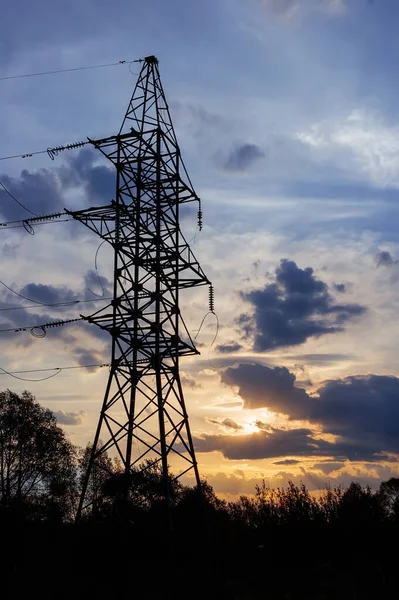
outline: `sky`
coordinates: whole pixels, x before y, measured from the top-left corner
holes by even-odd
[[[176,0],[60,2],[42,0],[39,7],[24,0],[6,1],[6,23],[0,44],[0,157],[114,134],[119,129],[136,80],[137,64],[4,81],[7,76],[156,56],[184,161],[203,206],[204,228],[197,236],[195,215],[187,213],[181,226],[215,291],[215,307],[220,324],[216,341],[216,318],[209,316],[196,339],[202,355],[181,360],[182,378],[201,475],[226,499],[252,492],[263,477],[271,487],[302,481],[313,491],[355,480],[372,486],[399,473],[399,327],[396,317],[399,306],[399,113],[396,88],[399,41],[395,32],[399,9],[396,0],[205,0],[199,3]],[[33,308],[0,312],[0,329],[27,327],[28,332],[1,332],[0,368],[11,371],[107,363],[109,359],[109,342],[92,327],[79,324],[51,329],[43,340],[30,335],[28,326],[57,319],[70,319],[93,312],[111,292],[112,256],[105,246],[97,252],[98,277],[94,267],[98,240],[77,222],[37,225],[33,236],[21,228],[0,230],[1,281],[32,301],[27,302],[0,284],[0,309],[33,304]],[[114,195],[114,173],[95,151],[87,147],[50,159],[46,154],[0,162],[0,181],[30,212],[44,214],[109,202]],[[107,367],[64,370],[48,381],[22,381],[0,373],[2,389],[30,390],[42,404],[52,409],[74,443],[84,445],[93,437],[108,373]],[[205,289],[182,293],[181,308],[188,328],[194,335],[209,306]],[[0,222],[28,218],[29,214],[0,188]],[[34,380],[55,372],[19,374],[21,378]],[[46,307],[36,303],[70,302],[68,306]]]

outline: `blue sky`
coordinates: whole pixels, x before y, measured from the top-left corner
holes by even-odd
[[[183,363],[187,399],[202,472],[221,494],[248,493],[263,475],[273,485],[301,478],[314,490],[328,478],[335,483],[357,478],[373,485],[397,472],[395,434],[383,425],[396,415],[398,333],[396,324],[399,285],[398,192],[399,121],[396,76],[398,45],[396,30],[399,8],[393,0],[205,0],[200,3],[177,1],[56,3],[45,0],[39,6],[23,1],[8,2],[0,55],[0,76],[127,60],[154,54],[160,59],[161,74],[185,163],[203,204],[205,229],[193,242],[195,252],[215,286],[216,306],[221,325],[216,347],[207,350],[215,331],[210,319],[199,339],[203,357]],[[136,79],[125,66],[1,82],[0,156],[38,150],[53,146],[113,134],[119,127]],[[92,269],[98,241],[75,223],[38,227],[34,237],[19,229],[0,232],[1,280],[32,299],[95,298],[89,290],[102,293]],[[112,196],[113,174],[95,153],[84,150],[62,154],[52,163],[45,154],[26,159],[0,162],[0,178],[18,199],[37,213],[91,205]],[[3,384],[17,391],[27,388],[56,413],[75,443],[83,444],[92,437],[107,373],[100,371],[68,371],[43,384],[2,378]],[[24,333],[4,336],[0,365],[9,370],[104,362],[108,354],[107,340],[87,328],[60,329],[40,341]],[[4,327],[75,315],[76,309],[44,309],[1,313]],[[204,293],[187,294],[184,308],[188,326],[194,331],[208,308]],[[1,221],[28,215],[0,190]],[[99,254],[99,269],[106,287],[111,276],[111,257],[104,247]],[[247,391],[248,363],[256,366],[258,389]],[[188,214],[183,223],[188,240],[195,235],[195,218]],[[0,299],[4,307],[20,303],[4,287]],[[295,416],[290,401],[297,388],[303,407]],[[356,417],[345,429],[340,410],[342,406]],[[237,449],[232,458],[225,448],[232,445]],[[379,261],[380,252],[389,253],[389,260]],[[343,399],[342,385],[351,392]]]

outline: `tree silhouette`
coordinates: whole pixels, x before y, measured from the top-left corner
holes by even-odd
[[[56,418],[51,411],[42,407],[29,392],[24,391],[20,396],[8,390],[0,393],[0,503],[2,507],[21,505],[28,501],[37,505],[56,506],[62,513],[72,509],[76,471],[76,455],[74,447],[67,439],[62,429],[57,426]]]
[[[390,478],[388,481],[382,482],[379,489],[378,496],[379,502],[386,516],[397,521],[399,520],[399,478]]]

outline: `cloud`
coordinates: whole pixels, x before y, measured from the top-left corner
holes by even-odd
[[[344,324],[352,319],[365,313],[367,309],[359,304],[336,304],[329,292],[328,285],[314,276],[313,268],[300,269],[295,262],[287,259],[282,259],[279,266],[275,271],[275,282],[266,284],[264,288],[241,293],[241,297],[252,305],[254,311],[252,315],[242,314],[238,317],[237,322],[245,337],[253,340],[253,348],[257,353],[281,347],[303,344],[308,338],[344,331]]]
[[[321,471],[327,475],[342,468],[345,464],[345,462],[325,461],[324,461],[320,463],[314,463],[313,468]]]
[[[106,353],[101,353],[97,350],[90,350],[85,348],[79,347],[73,347],[73,354],[79,365],[83,366],[87,365],[91,365],[102,364],[106,357]],[[89,367],[85,371],[91,372],[95,372],[97,369],[97,367]]]
[[[216,351],[223,354],[235,353],[242,349],[242,345],[236,342],[232,341],[231,342],[224,344],[220,344],[216,346]]]
[[[332,457],[354,461],[366,461],[370,462],[390,459],[387,455],[376,450],[371,441],[361,440],[352,441],[346,440],[334,443],[315,437],[313,431],[307,428],[289,429],[290,430],[272,428],[267,432],[263,431],[245,435],[218,435],[206,434],[193,440],[197,452],[209,452],[218,451],[222,453],[225,458],[232,460],[255,460],[277,458],[287,456],[314,457]]]
[[[379,252],[378,252],[375,258],[377,265],[377,267],[383,266],[390,267],[399,263],[399,261],[394,259],[393,258],[390,252],[386,251],[381,251]]]
[[[80,151],[77,155],[69,157],[67,163],[51,170],[46,168],[39,169],[35,171],[22,170],[19,177],[11,177],[7,175],[1,175],[1,181],[7,189],[16,199],[27,207],[29,211],[22,208],[4,189],[0,187],[0,216],[6,221],[32,217],[32,213],[40,215],[58,212],[63,212],[65,206],[69,204],[69,192],[79,193],[82,208],[99,202],[107,204],[115,195],[115,171],[112,166],[97,164],[100,155],[94,150],[89,148]]]
[[[243,427],[230,418],[206,418],[207,422],[213,424],[220,425],[228,429],[229,429],[236,431],[241,430],[244,428]]]
[[[112,297],[112,285],[110,281],[105,277],[100,274],[96,270],[89,269],[84,277],[84,284],[87,291],[91,293],[91,298],[92,296],[103,297]]]
[[[338,284],[333,284],[333,287],[336,292],[341,293],[345,293],[346,291],[346,285],[342,283]]]
[[[386,453],[399,454],[399,378],[393,376],[367,375],[352,376],[325,382],[314,395],[309,395],[304,389],[295,387],[295,375],[283,367],[272,368],[258,364],[240,364],[235,367],[225,369],[221,374],[221,382],[238,389],[239,396],[243,399],[245,408],[250,409],[266,408],[273,412],[286,415],[289,419],[307,421],[315,426],[322,427],[323,432],[337,436],[339,441],[332,456],[337,456],[336,450],[340,446],[347,449],[341,455],[356,456],[357,452],[365,456],[365,446],[370,454]],[[258,425],[270,435],[271,428]],[[287,445],[285,455],[292,455]],[[254,442],[259,445],[259,438],[254,438]]]
[[[259,159],[265,156],[264,151],[258,146],[254,144],[245,143],[237,146],[231,151],[224,165],[225,169],[233,171],[243,171],[247,169]]]
[[[372,111],[359,108],[338,119],[328,119],[314,124],[306,130],[301,131],[296,134],[297,139],[307,145],[313,152],[315,157],[320,156],[326,161],[332,161],[348,172],[357,173],[358,179],[365,178],[379,187],[384,186],[397,187],[399,183],[399,171],[397,158],[399,149],[398,134],[399,126],[386,122],[383,115],[376,111]]]
[[[232,387],[238,388],[237,394],[244,400],[244,408],[253,409],[265,407],[275,412],[283,413],[299,419],[303,417],[307,404],[311,402],[308,395],[304,389],[295,387],[296,376],[285,367],[277,367],[272,368],[258,364],[240,364],[234,367],[230,367],[220,372],[221,382]]]
[[[65,286],[58,286],[29,283],[24,286],[19,292],[20,294],[29,298],[34,301],[51,304],[56,303],[66,303],[73,302],[81,298],[77,293]]]
[[[355,376],[326,382],[317,392],[318,396],[313,399],[313,406],[311,410],[311,419],[321,424],[325,430],[337,435],[351,437],[373,436],[384,451],[399,452],[399,378],[392,376],[371,375]]]
[[[263,9],[274,16],[288,20],[304,17],[316,12],[330,16],[340,16],[346,13],[347,7],[344,0],[260,0]]]
[[[279,461],[272,463],[275,465],[288,466],[292,466],[300,463],[300,461],[293,459],[286,459],[284,460]]]
[[[114,167],[110,164],[98,164],[99,156],[99,152],[90,147],[82,150],[77,154],[68,156],[68,164],[61,166],[58,170],[58,175],[62,184],[65,188],[82,187],[91,205],[95,202],[108,203],[111,199],[115,197],[116,181],[116,176]]]
[[[82,410],[78,412],[69,412],[60,410],[53,413],[57,420],[59,424],[68,425],[81,425],[86,417],[86,412]]]
[[[192,376],[181,371],[180,376],[181,382],[183,387],[187,387],[193,389],[201,388],[202,387],[200,383],[198,383],[196,379]]]

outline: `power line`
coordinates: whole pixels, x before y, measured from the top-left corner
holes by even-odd
[[[109,364],[94,364],[90,365],[77,365],[73,366],[59,367],[40,369],[36,369],[13,371],[8,371],[2,367],[0,367],[0,375],[7,375],[19,380],[24,381],[35,382],[39,382],[47,380],[59,374],[63,371],[72,369],[93,368],[98,368],[109,367]],[[21,374],[30,373],[49,372],[52,371],[56,371],[49,376],[42,378],[38,379],[22,378],[17,375]]]
[[[0,185],[7,194],[21,207],[28,212],[37,217],[38,215],[23,204],[6,188],[2,181],[0,181]]]
[[[7,160],[17,158],[27,158],[31,157],[35,155],[46,154],[46,152],[52,161],[60,152],[67,150],[71,150],[83,147],[91,142],[89,141],[83,142],[79,142],[56,147],[48,148],[46,150],[36,151],[22,154],[3,156],[5,157],[0,157],[0,161]]]
[[[8,226],[8,223],[0,223],[0,232],[2,227],[6,227],[7,231],[8,230],[16,228],[23,228],[31,235],[35,235],[35,231],[30,223],[30,219],[26,219],[28,220],[20,221],[21,225],[14,225]],[[35,223],[35,227],[37,225],[42,225],[56,223],[60,223],[74,220],[72,219],[61,219],[57,221],[47,221]]]
[[[17,292],[10,287],[1,280],[0,279],[0,284],[2,285],[15,295],[28,301],[36,304],[39,305],[47,306],[49,304],[39,301],[37,301],[26,296],[18,292]],[[72,301],[65,303],[65,307],[69,304],[73,305],[75,301]]]
[[[42,303],[42,305],[47,307],[70,306],[75,305],[81,303],[87,303],[112,300],[112,297],[97,297],[99,298],[77,300],[65,302],[51,303]],[[37,308],[37,305],[32,305],[28,306],[21,306],[0,308],[0,312],[10,311],[17,310],[22,310],[22,309],[26,310],[34,308]]]
[[[38,305],[47,306],[66,306],[73,305],[78,303],[87,302],[91,302],[101,300],[110,300],[113,298],[103,298],[103,297],[90,300],[91,299],[73,300],[64,302],[56,303],[49,303],[37,301],[22,294],[14,290],[2,281],[0,279],[0,283],[11,292],[17,296],[23,298],[23,299]],[[0,309],[0,311],[5,310],[14,310],[11,308],[3,308],[5,309]],[[25,307],[16,307],[16,309],[23,308]]]
[[[53,328],[63,326],[67,324],[75,322],[84,320],[84,316],[78,318],[65,320],[60,320],[38,325],[30,326],[15,327],[4,329],[0,329],[0,333],[11,332],[24,332],[30,330],[34,337],[44,337],[46,334],[46,328]],[[40,328],[43,332],[43,335],[35,333],[34,332],[35,329],[40,330]]]
[[[4,76],[0,77],[0,81],[27,78],[46,75],[57,74],[66,72],[70,72],[86,70],[117,66],[127,64],[129,65],[129,71],[131,63],[142,62],[142,59],[127,61],[129,60],[121,60],[117,62],[86,66],[71,68],[52,70],[41,72],[31,73],[18,75]]]

